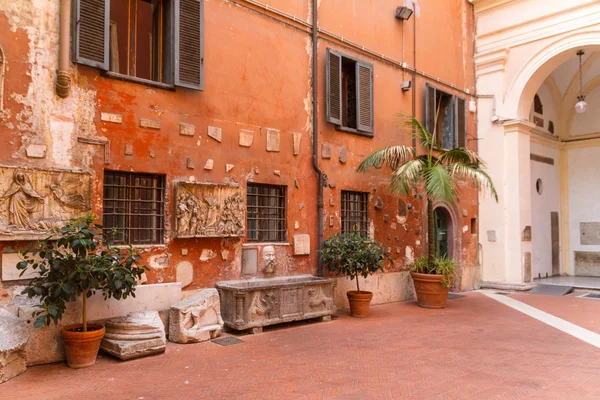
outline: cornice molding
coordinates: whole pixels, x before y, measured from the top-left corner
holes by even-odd
[[[498,50],[484,53],[475,54],[475,61],[476,71],[477,77],[484,75],[493,73],[498,72],[503,72],[505,68],[510,52],[508,48]]]

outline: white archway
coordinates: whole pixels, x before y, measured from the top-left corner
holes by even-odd
[[[511,82],[504,98],[505,112],[507,116],[515,117],[519,119],[528,119],[530,108],[535,94],[544,81],[550,74],[555,69],[574,55],[574,51],[583,48],[591,51],[590,47],[596,47],[600,49],[600,30],[594,30],[567,35],[561,38],[539,50],[519,71]]]

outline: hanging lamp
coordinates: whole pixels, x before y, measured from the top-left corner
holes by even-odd
[[[583,91],[582,66],[582,57],[584,54],[584,50],[580,50],[576,53],[579,57],[579,64],[580,86],[580,93],[578,97],[578,101],[575,106],[575,109],[577,113],[585,113],[588,105],[585,100],[585,96],[583,94],[582,89]]]

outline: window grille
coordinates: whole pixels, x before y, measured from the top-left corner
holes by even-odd
[[[163,243],[164,237],[165,185],[165,176],[161,175],[112,171],[104,171],[103,225],[103,232],[106,237],[119,244],[158,244]]]
[[[286,187],[284,186],[248,183],[247,192],[247,234],[249,242],[285,242],[287,237],[286,218]]]
[[[341,195],[342,203],[342,233],[356,232],[362,236],[367,237],[368,235],[368,193],[348,191],[342,191]]]

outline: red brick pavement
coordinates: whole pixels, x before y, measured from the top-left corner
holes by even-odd
[[[373,307],[368,319],[353,319],[342,312],[340,317],[329,323],[301,324],[240,337],[246,342],[225,348],[213,343],[189,345],[170,344],[165,355],[123,362],[102,356],[94,367],[82,370],[72,370],[62,364],[32,367],[24,374],[0,386],[0,399],[144,399],[392,399],[396,398],[417,399],[600,399],[600,350],[477,293],[471,293],[465,298],[450,300],[448,309],[439,311],[420,309],[413,303],[397,303]]]
[[[513,298],[582,327],[589,330],[600,334],[600,299],[580,298],[583,292],[577,292],[564,296],[557,296],[541,295],[522,293],[511,295]]]

